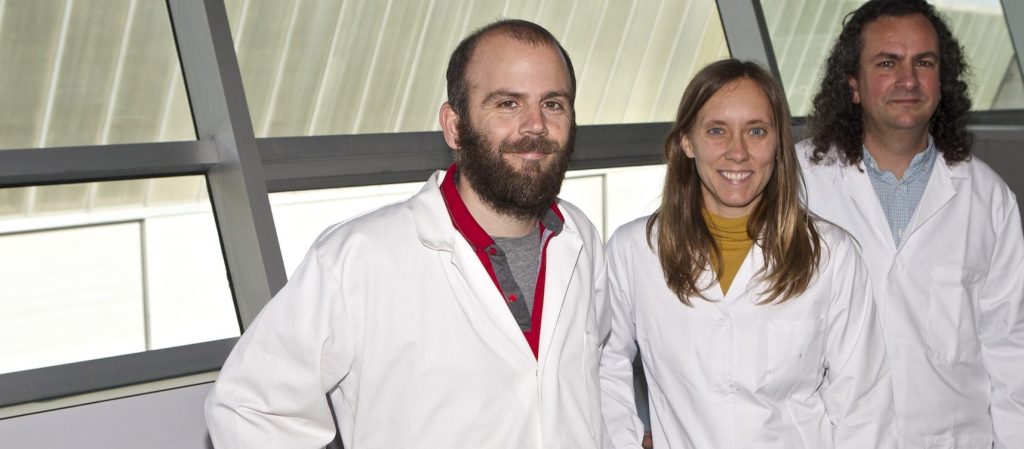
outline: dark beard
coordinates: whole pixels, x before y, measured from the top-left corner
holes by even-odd
[[[480,198],[498,213],[517,219],[538,219],[544,215],[559,192],[574,148],[576,125],[572,125],[567,143],[563,148],[547,137],[523,138],[516,142],[502,141],[496,150],[469,120],[460,120],[457,125],[459,135],[458,144],[460,148],[458,160],[459,175],[467,180]],[[501,155],[511,153],[536,152],[554,155],[554,160],[545,168],[540,161],[525,161],[518,170],[506,161]]]

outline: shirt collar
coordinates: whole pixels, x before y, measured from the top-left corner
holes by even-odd
[[[928,138],[928,143],[925,150],[915,155],[912,159],[911,163],[905,171],[902,180],[911,179],[931,166],[934,162],[938,153],[931,135],[929,133]],[[867,148],[862,145],[864,166],[868,170],[869,174],[879,177],[887,173],[895,179],[895,175],[878,168],[877,163]]]
[[[458,166],[454,162],[448,169],[440,186],[443,199],[454,226],[476,251],[482,251],[494,244],[494,241],[472,216],[458,192],[456,182]],[[564,218],[557,206],[556,202],[552,202],[549,208],[540,221],[540,231],[549,230],[555,235],[560,233],[564,224]]]

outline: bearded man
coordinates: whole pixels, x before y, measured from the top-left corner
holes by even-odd
[[[331,442],[337,426],[344,447],[413,448],[597,448],[603,439],[597,371],[600,345],[607,334],[604,299],[605,270],[599,235],[580,210],[556,198],[574,146],[575,78],[569,56],[548,30],[529,22],[505,19],[482,28],[461,42],[451,57],[447,74],[449,100],[440,109],[441,130],[457,161],[445,172],[437,172],[414,197],[329,228],[319,237],[296,272],[242,336],[224,366],[205,406],[211,436],[217,448],[315,448]]]

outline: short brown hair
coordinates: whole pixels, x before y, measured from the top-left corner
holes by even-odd
[[[576,79],[573,66],[569,55],[554,36],[546,29],[532,22],[516,19],[504,19],[492,23],[478,29],[461,41],[451,55],[446,72],[448,101],[455,113],[460,117],[467,117],[468,110],[469,87],[466,78],[466,72],[476,47],[483,38],[491,34],[499,34],[532,45],[549,45],[558,49],[565,61],[570,78],[570,103],[574,104],[576,89]]]

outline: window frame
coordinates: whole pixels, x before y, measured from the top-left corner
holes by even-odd
[[[1,150],[0,155],[0,187],[6,187],[160,176],[205,174],[240,326],[244,330],[287,279],[268,196],[272,192],[421,181],[431,172],[449,165],[452,155],[439,132],[255,138],[225,6],[221,0],[166,0],[195,128],[196,141]],[[232,338],[0,375],[0,407],[218,370],[237,339]],[[580,126],[577,135],[577,151],[569,167],[574,170],[645,165],[662,162],[662,145],[671,123],[655,123]],[[779,74],[759,0],[716,1],[731,56],[763,63],[777,78]],[[972,125],[980,132],[990,129],[1019,133],[1024,127],[1024,110],[972,112]],[[1001,0],[1020,66],[1024,70],[1024,3]]]

